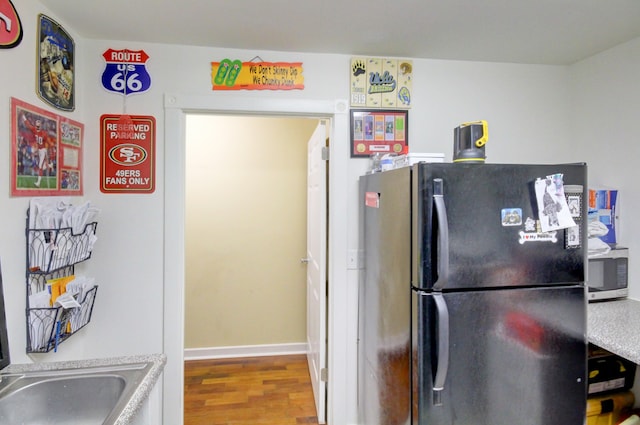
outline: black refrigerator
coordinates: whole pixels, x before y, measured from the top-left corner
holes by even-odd
[[[586,164],[537,165],[420,163],[412,166],[360,177],[360,247],[363,252],[359,285],[358,334],[358,409],[360,425],[583,425],[586,417],[587,364],[585,268],[586,248]]]

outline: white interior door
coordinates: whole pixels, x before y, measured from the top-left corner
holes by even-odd
[[[327,300],[326,283],[326,252],[327,218],[326,163],[322,158],[322,151],[326,144],[327,133],[325,121],[321,120],[312,135],[308,143],[307,214],[307,356],[317,412],[318,421],[322,424],[326,422],[326,361],[327,357],[326,340],[326,314]]]

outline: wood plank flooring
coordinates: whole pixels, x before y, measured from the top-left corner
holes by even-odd
[[[296,355],[189,361],[185,362],[184,377],[185,381],[184,396],[184,425],[279,425],[318,424],[306,356],[302,354]]]

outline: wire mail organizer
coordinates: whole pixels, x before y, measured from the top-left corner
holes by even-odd
[[[91,318],[98,288],[96,284],[86,288],[82,287],[74,293],[73,298],[77,303],[75,307],[67,308],[56,304],[45,307],[41,305],[32,305],[32,295],[41,295],[52,292],[51,282],[75,275],[75,265],[89,259],[96,239],[97,222],[87,223],[79,232],[70,227],[42,229],[29,228],[30,219],[28,210],[26,233],[27,244],[26,251],[27,266],[26,275],[26,301],[27,353],[44,353],[57,350],[59,345],[88,324]]]
[[[39,308],[28,308],[27,311],[27,353],[45,353],[53,350],[57,352],[58,345],[66,340],[89,323],[93,308],[98,287],[94,285],[84,296],[78,308],[68,309],[61,307]]]

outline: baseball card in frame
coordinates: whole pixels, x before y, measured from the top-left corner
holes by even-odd
[[[75,89],[74,58],[75,48],[74,41],[64,29],[55,21],[43,14],[38,14],[37,76],[36,92],[44,102],[58,109],[65,111],[73,111],[75,107]]]
[[[394,153],[399,154],[403,152],[408,144],[408,111],[404,110],[379,110],[351,110],[350,130],[351,140],[351,157],[368,157],[373,154],[378,153]]]

